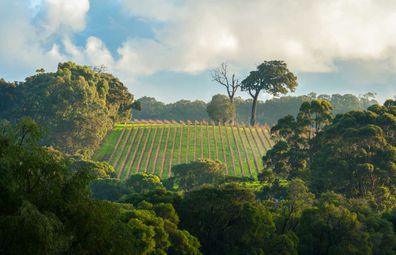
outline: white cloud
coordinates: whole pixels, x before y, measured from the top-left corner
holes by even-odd
[[[365,68],[361,67],[340,75],[351,75],[344,79],[352,84],[375,83],[387,88],[393,89],[390,74],[395,74],[396,68],[396,1],[390,0],[219,0],[121,0],[123,10],[135,17],[142,19],[149,24],[154,24],[154,38],[131,37],[118,47],[118,55],[115,59],[101,39],[93,36],[87,38],[85,44],[76,45],[73,39],[75,34],[84,31],[86,26],[86,19],[90,6],[90,0],[0,0],[0,33],[3,37],[0,41],[0,77],[5,76],[9,79],[21,79],[34,72],[36,68],[42,67],[50,71],[55,69],[58,62],[71,60],[81,64],[107,66],[109,71],[133,84],[144,76],[163,71],[172,71],[196,74],[212,68],[225,61],[230,63],[236,72],[248,71],[263,60],[280,59],[286,60],[292,70],[298,72],[321,72],[334,71],[339,62],[355,61],[364,63]]]
[[[93,37],[89,37],[87,40],[85,50],[86,61],[84,62],[94,65],[98,66],[103,65],[111,69],[114,64],[114,62],[113,58],[111,54],[104,44],[99,38]]]
[[[281,0],[277,1],[265,0],[223,0],[213,1],[209,0],[157,1],[124,0],[123,4],[132,16],[160,21],[165,24],[156,31],[156,37],[151,40],[130,39],[119,50],[122,65],[134,73],[147,74],[162,70],[169,70],[189,72],[199,72],[217,65],[221,62],[226,61],[238,64],[240,69],[248,69],[265,59],[282,59],[287,61],[290,67],[297,71],[310,72],[332,71],[336,60],[374,60],[390,58],[396,59],[395,49],[396,43],[396,1],[376,0]]]
[[[87,38],[86,43],[84,47],[79,47],[74,44],[68,36],[64,36],[62,40],[62,44],[65,50],[65,54],[66,54],[68,58],[78,63],[87,65],[98,66],[103,65],[110,69],[112,69],[114,62],[113,58],[111,54],[104,44],[99,38],[92,36]]]
[[[0,77],[7,77],[11,79],[19,80],[34,72],[35,69],[42,67],[48,70],[54,70],[59,62],[69,60],[71,60],[82,63],[94,63],[99,62],[105,64],[111,63],[109,56],[110,54],[101,42],[89,37],[85,48],[76,47],[70,39],[70,33],[80,31],[85,28],[85,17],[89,8],[89,0],[56,0],[30,1],[30,4],[23,0],[5,1],[0,0],[0,33],[3,37],[0,41]],[[62,37],[61,43],[53,41],[50,37],[58,35]],[[39,18],[37,23],[33,22],[33,18]],[[36,16],[32,15],[34,12]]]
[[[0,1],[0,15],[1,19],[0,26],[0,33],[3,37],[0,41],[0,76],[5,76],[10,77],[13,79],[20,79],[24,77],[23,75],[27,73],[32,73],[37,67],[43,67],[46,69],[53,69],[61,59],[57,46],[55,45],[50,49],[45,49],[41,43],[41,39],[38,35],[35,28],[31,22],[30,10],[24,1],[14,0],[16,1]]]
[[[43,0],[41,9],[43,10],[44,16],[42,22],[42,26],[44,27],[46,34],[51,35],[57,33],[79,32],[85,29],[86,24],[85,19],[86,15],[89,9],[89,0]]]

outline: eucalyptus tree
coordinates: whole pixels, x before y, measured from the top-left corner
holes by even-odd
[[[251,125],[256,125],[256,114],[257,102],[260,94],[263,90],[268,94],[273,96],[277,96],[282,94],[286,94],[290,91],[293,92],[298,85],[297,81],[297,77],[288,69],[287,64],[283,61],[273,60],[275,61],[265,61],[261,64],[257,66],[256,70],[250,72],[250,73],[241,83],[241,90],[247,92],[253,99],[251,114]]]

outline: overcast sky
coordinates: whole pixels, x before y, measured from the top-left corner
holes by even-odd
[[[42,67],[49,71],[55,71],[58,62],[70,60],[80,64],[93,65],[105,65],[109,71],[119,77],[136,97],[148,95],[167,102],[183,99],[198,99],[207,100],[215,93],[222,92],[221,88],[211,81],[210,70],[226,61],[241,80],[263,60],[284,59],[291,70],[297,74],[299,82],[298,95],[313,91],[319,93],[352,93],[359,95],[369,92],[376,92],[380,100],[396,96],[396,0],[196,0],[0,0],[0,76],[10,81],[21,80],[34,73],[36,69]]]

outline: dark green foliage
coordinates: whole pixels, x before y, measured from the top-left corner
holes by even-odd
[[[178,228],[179,219],[171,204],[157,204],[153,206],[146,202],[137,208],[129,204],[122,204],[105,201],[91,200],[89,185],[92,180],[99,177],[108,178],[110,168],[105,164],[89,161],[85,162],[76,157],[69,157],[54,149],[40,147],[35,144],[37,127],[34,122],[26,119],[14,126],[4,123],[1,128],[0,144],[0,254],[199,254],[199,241],[187,232]],[[115,198],[114,188],[111,195],[101,192],[102,197]],[[107,186],[118,185],[108,179]],[[130,189],[136,189],[132,181]],[[119,193],[129,192],[121,189]]]
[[[134,174],[129,177],[126,181],[125,184],[128,189],[135,193],[144,193],[152,190],[164,188],[159,177],[155,175],[146,173],[141,173],[139,174]]]
[[[129,203],[136,205],[143,201],[147,201],[151,203],[170,203],[174,205],[178,205],[182,199],[181,195],[176,192],[165,190],[167,189],[155,189],[157,190],[150,191],[146,193],[131,193],[120,198],[121,203],[122,202]]]
[[[314,148],[313,160],[311,169],[312,173],[313,188],[317,191],[333,190],[349,196],[361,196],[368,197],[373,196],[374,202],[384,209],[393,204],[395,191],[394,190],[394,182],[396,171],[396,149],[393,142],[396,130],[396,126],[383,121],[385,117],[389,119],[395,118],[391,109],[385,106],[381,107],[375,106],[368,109],[377,111],[352,112],[342,115],[338,115],[333,122],[317,139],[318,141]]]
[[[298,221],[303,211],[312,207],[315,197],[309,190],[305,183],[300,179],[296,178],[289,182],[286,188],[286,193],[284,199],[278,199],[276,203],[271,203],[271,207],[275,216],[276,221],[277,230],[279,234],[286,234],[291,231],[295,231],[298,224]]]
[[[0,118],[9,119],[12,123],[25,116],[29,116],[44,128],[46,132],[43,143],[52,146],[64,152],[73,154],[78,153],[89,156],[98,145],[115,122],[125,121],[131,119],[131,109],[133,101],[133,97],[118,79],[109,74],[97,73],[86,66],[81,66],[68,62],[59,64],[57,71],[53,73],[38,73],[28,78],[23,82],[11,84],[0,81],[0,96],[2,103],[5,102],[4,107],[0,107]]]
[[[396,236],[392,227],[392,223],[385,219],[379,214],[373,211],[367,201],[363,199],[347,199],[340,195],[331,192],[323,194],[317,203],[317,207],[304,211],[297,231],[300,241],[300,252],[303,254],[394,254],[396,246]]]
[[[234,185],[228,185],[217,188],[208,187],[186,193],[184,198],[178,210],[180,214],[182,227],[186,228],[189,232],[197,236],[201,243],[204,254],[263,254],[268,240],[274,231],[275,227],[270,213],[260,204],[255,202],[254,194],[250,191]]]
[[[298,176],[302,178],[308,178],[308,173],[312,158],[312,147],[314,144],[314,138],[329,124],[332,119],[331,106],[329,102],[319,99],[315,99],[309,102],[304,102],[301,106],[296,118],[290,115],[280,119],[276,125],[272,127],[271,132],[279,141],[267,153],[263,158],[263,163],[266,171],[270,171],[284,178],[292,178]],[[258,177],[261,179],[268,174],[264,172]]]
[[[55,215],[49,212],[41,212],[32,204],[27,201],[23,201],[19,209],[14,215],[0,216],[0,252],[3,254],[58,254],[67,250],[69,241],[68,237],[64,232],[64,225]]]
[[[278,235],[273,238],[266,248],[267,253],[265,254],[278,255],[297,255],[298,253],[298,239],[294,232],[289,232],[286,234]]]
[[[219,161],[212,160],[208,159],[199,159],[199,160],[188,163],[177,165],[171,168],[174,175],[171,179],[172,185],[182,190],[190,190],[198,187],[204,184],[214,184],[219,183],[223,181],[225,177],[225,165]]]
[[[302,104],[296,119],[291,116],[287,116],[279,120],[277,125],[272,128],[271,132],[279,140],[274,146],[263,158],[265,169],[258,177],[262,180],[269,180],[272,173],[281,178],[293,178],[298,176],[310,182],[313,190],[317,193],[328,191],[335,191],[350,197],[364,197],[371,200],[381,210],[392,208],[395,201],[394,181],[396,172],[396,149],[394,145],[394,138],[396,133],[395,116],[392,111],[392,101],[388,101],[382,106],[375,105],[370,107],[368,111],[355,111],[337,115],[333,120],[331,113],[332,106],[326,101],[314,99],[310,102],[306,102]]]
[[[101,200],[117,201],[124,195],[129,193],[129,189],[124,185],[123,185],[119,179],[113,178],[106,178],[104,179],[100,179],[94,180],[91,184],[91,189],[93,198]]]
[[[356,214],[343,207],[325,203],[326,204],[320,204],[318,208],[314,208],[304,211],[300,221],[300,225],[297,232],[300,242],[299,249],[301,254],[371,254],[371,248],[369,244],[369,234],[364,230],[364,226],[357,218]]]

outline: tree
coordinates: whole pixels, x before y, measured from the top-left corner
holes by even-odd
[[[312,176],[312,187],[317,192],[321,192],[331,190],[341,193],[348,197],[367,197],[374,196],[376,203],[380,205],[386,205],[385,201],[395,195],[394,187],[396,149],[392,143],[392,136],[387,136],[385,131],[388,126],[382,122],[383,117],[389,114],[384,106],[384,112],[379,114],[371,111],[359,112],[351,112],[341,115],[337,115],[332,124],[328,126],[315,142],[313,157],[311,168]],[[371,110],[377,110],[381,107],[372,107]]]
[[[241,86],[242,91],[247,91],[253,99],[252,109],[251,114],[251,125],[256,125],[256,111],[257,103],[260,92],[264,90],[267,93],[274,96],[278,96],[280,94],[285,94],[289,91],[294,91],[297,86],[297,77],[293,73],[289,71],[285,62],[281,61],[265,61],[259,65],[255,71],[251,71],[249,75],[242,81]]]
[[[144,193],[152,190],[164,188],[159,177],[155,175],[146,173],[140,173],[138,174],[131,174],[125,183],[127,188],[136,193]]]
[[[333,118],[332,113],[332,107],[331,103],[325,100],[316,99],[309,102],[304,102],[301,106],[297,118],[300,127],[304,129],[302,131],[308,138],[310,140],[320,132],[323,128],[329,124]]]
[[[181,226],[197,237],[201,242],[203,254],[264,254],[265,249],[269,244],[275,228],[271,215],[267,209],[261,204],[255,201],[255,197],[252,191],[238,187],[237,185],[227,185],[216,188],[212,187],[206,187],[186,193],[178,210],[181,220]]]
[[[225,165],[219,161],[216,161],[208,159],[197,159],[199,160],[188,163],[176,165],[172,167],[172,171],[174,175],[171,179],[172,179],[173,185],[176,185],[179,189],[184,190],[190,190],[198,187],[204,184],[217,184],[223,181],[225,176]]]
[[[99,146],[101,141],[115,122],[131,120],[133,101],[133,97],[118,79],[110,74],[93,72],[90,67],[77,65],[69,62],[59,64],[56,72],[40,72],[25,79],[25,81],[12,84],[5,84],[0,79],[0,118],[15,122],[24,117],[29,117],[37,122],[46,132],[46,136],[42,137],[43,144],[53,147],[69,154],[80,154],[86,156],[91,156],[94,150]]]
[[[212,80],[218,83],[226,88],[226,91],[229,99],[232,105],[234,104],[234,98],[237,91],[240,86],[239,80],[235,78],[235,73],[230,76],[227,63],[222,63],[220,67],[212,71],[211,76],[212,76]]]
[[[358,219],[357,214],[352,212],[343,206],[330,203],[320,203],[317,208],[308,209],[304,211],[301,217],[300,224],[297,230],[297,234],[300,242],[299,247],[300,254],[335,254],[371,254],[371,249],[369,241],[369,234],[365,231],[365,227]]]
[[[331,104],[327,101],[319,99],[314,100],[302,103],[296,118],[290,115],[278,120],[277,124],[271,128],[271,132],[274,138],[279,140],[263,157],[264,168],[268,171],[272,171],[279,176],[286,178],[292,178],[298,176],[301,178],[307,178],[308,173],[313,157],[313,152],[312,147],[314,143],[314,139],[325,127],[329,125],[332,119]]]
[[[211,102],[208,103],[207,108],[207,112],[210,118],[214,121],[219,124],[223,124],[228,122],[232,122],[235,118],[235,108],[234,106],[229,100],[226,96],[218,94],[213,96]]]
[[[278,200],[279,202],[274,205],[275,211],[275,220],[277,228],[278,234],[285,234],[290,231],[295,231],[303,211],[313,207],[315,196],[310,192],[308,188],[302,180],[298,178],[294,178],[296,179],[291,180],[286,188],[287,192],[285,199]]]

